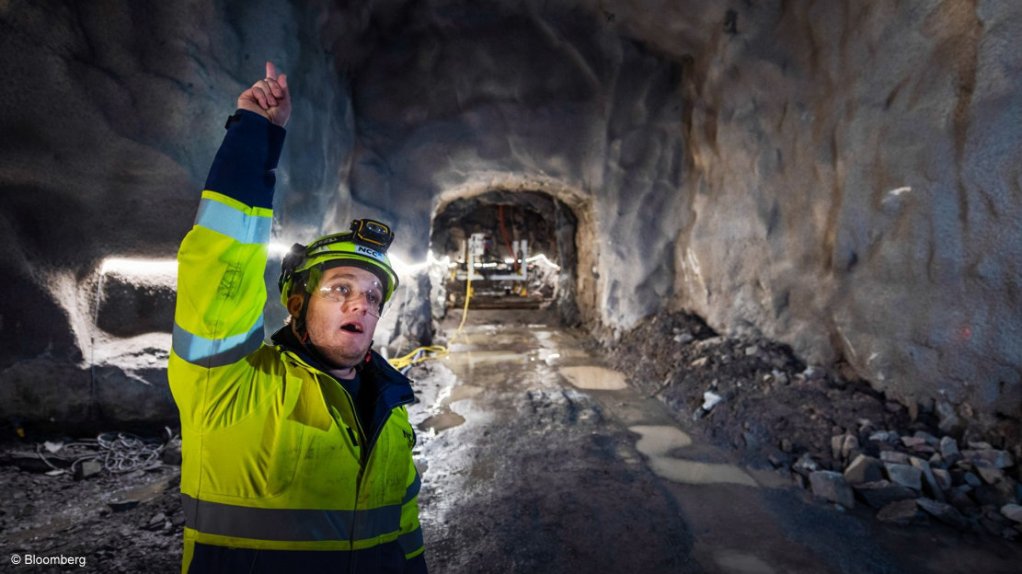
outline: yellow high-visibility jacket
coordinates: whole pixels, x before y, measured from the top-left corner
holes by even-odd
[[[182,572],[426,572],[417,503],[420,481],[410,453],[416,439],[404,405],[414,401],[409,381],[375,353],[359,371],[360,386],[358,406],[342,382],[329,375],[296,344],[288,329],[282,329],[270,343],[263,343],[264,276],[272,213],[273,176],[285,131],[256,114],[240,111],[228,123],[228,131],[211,169],[194,227],[183,240],[179,252],[178,294],[169,375],[171,390],[180,411],[183,455],[181,489],[186,516]]]

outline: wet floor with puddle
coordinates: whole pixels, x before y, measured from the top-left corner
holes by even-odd
[[[420,402],[408,409],[421,437],[415,452],[423,479],[420,505],[430,567],[437,572],[725,572],[743,573],[804,572],[931,572],[936,560],[913,559],[901,550],[905,534],[890,540],[871,519],[807,501],[803,492],[771,470],[742,468],[726,451],[696,441],[677,424],[663,403],[635,391],[624,374],[608,369],[601,359],[586,353],[582,334],[561,330],[541,311],[473,311],[446,358],[412,372]],[[444,327],[453,335],[457,323],[449,318]]]
[[[566,378],[570,384],[580,389],[599,390],[622,390],[627,388],[624,375],[618,371],[596,366],[584,366],[564,367],[559,370],[560,374]]]

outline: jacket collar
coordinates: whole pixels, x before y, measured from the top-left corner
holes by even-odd
[[[373,392],[378,393],[379,399],[388,409],[415,401],[411,386],[411,381],[397,370],[385,359],[374,351],[370,351],[369,359],[357,368],[365,388],[375,388]],[[322,373],[328,374],[328,369],[321,358],[313,351],[300,342],[289,325],[285,325],[271,336],[271,341],[294,354],[309,366]]]

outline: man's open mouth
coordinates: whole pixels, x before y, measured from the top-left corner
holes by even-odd
[[[362,333],[363,329],[361,325],[357,323],[346,323],[341,326],[341,330],[342,330],[354,333]]]

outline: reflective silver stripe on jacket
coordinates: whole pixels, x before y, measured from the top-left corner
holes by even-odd
[[[261,345],[264,337],[263,328],[263,320],[261,316],[256,323],[247,333],[231,336],[220,339],[209,339],[190,333],[175,322],[172,338],[172,348],[179,357],[193,364],[209,368],[231,364],[242,359]]]
[[[249,215],[233,207],[204,197],[200,202],[195,224],[225,235],[243,244],[260,244],[269,241],[272,222],[272,218],[265,216]]]

